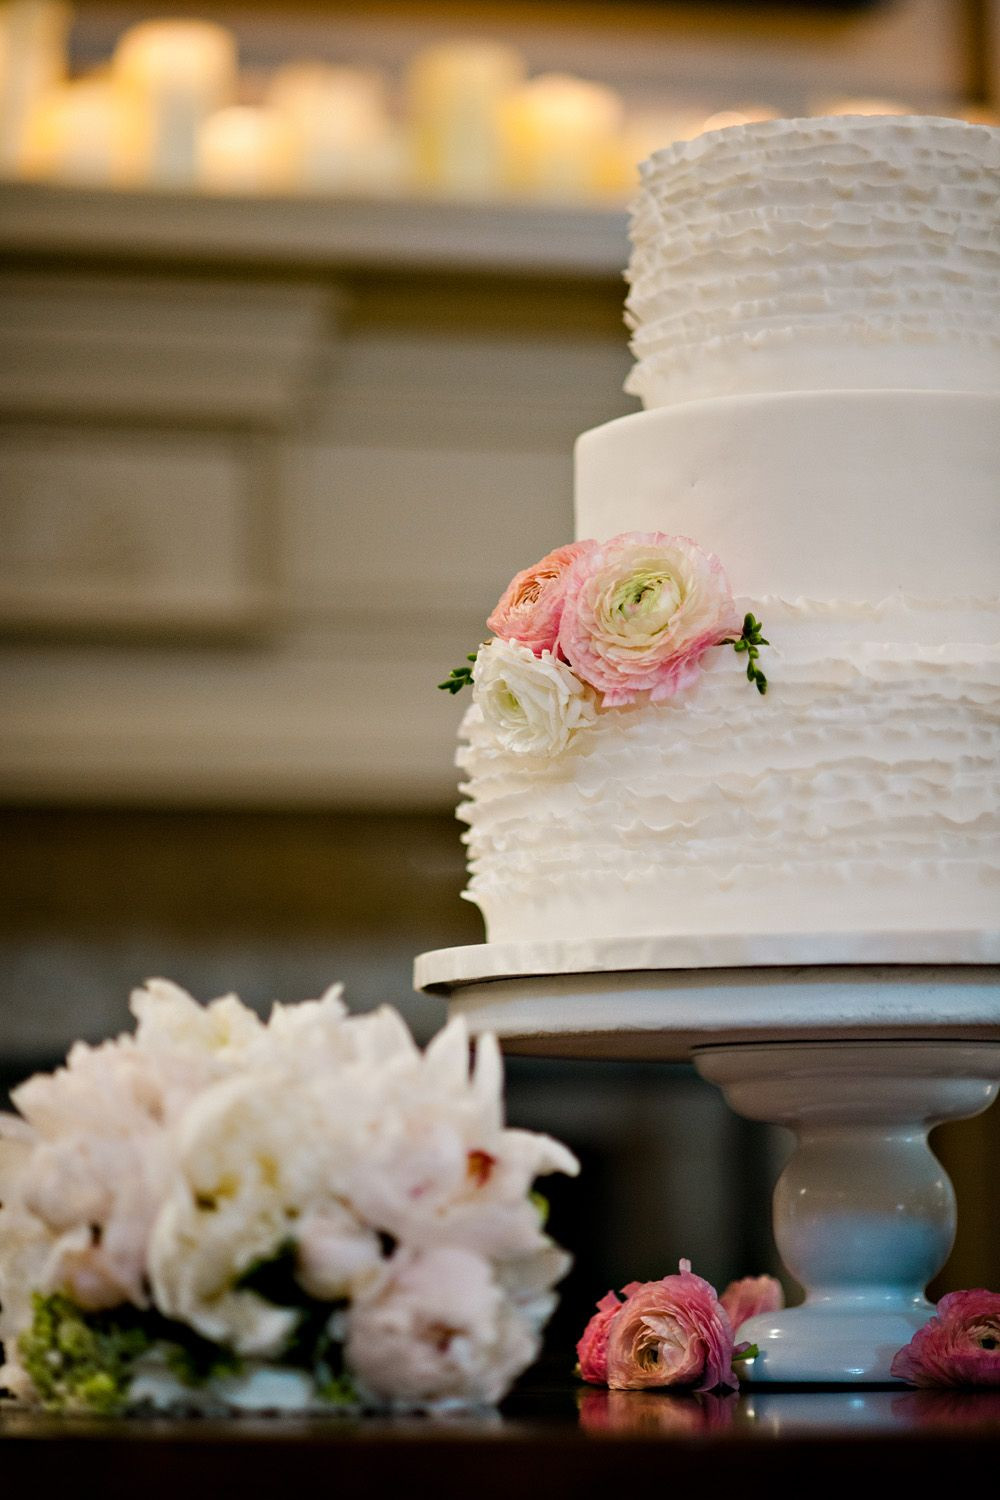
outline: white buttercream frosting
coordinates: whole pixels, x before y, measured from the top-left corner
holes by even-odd
[[[689,536],[720,557],[742,603],[764,622],[767,696],[753,691],[730,647],[711,651],[697,681],[669,701],[600,711],[558,756],[511,755],[472,707],[460,747],[471,898],[481,906],[491,944],[684,939],[697,934],[704,963],[716,934],[723,953],[742,935],[765,947],[773,964],[860,945],[869,960],[904,961],[906,936],[944,935],[950,959],[1000,951],[1000,525],[1000,132],[938,120],[837,119],[741,126],[660,151],[645,167],[635,217],[629,310],[638,362],[629,387],[655,408],[590,431],[577,444],[577,537],[657,530]]]
[[[633,207],[627,314],[636,364],[626,386],[650,408],[710,396],[761,391],[898,388],[1000,390],[1000,130],[934,118],[841,117],[833,119],[768,121],[709,133],[659,151],[642,166],[640,191]]]
[[[765,654],[770,686],[763,701],[749,686],[731,649],[720,648],[698,682],[670,702],[604,711],[559,757],[516,757],[500,748],[474,708],[466,716],[459,762],[467,777],[459,816],[468,822],[469,895],[483,910],[491,941],[742,931],[763,933],[996,927],[1000,898],[1000,605],[985,603],[951,606],[896,598],[872,605],[770,599],[754,601],[774,645]]]

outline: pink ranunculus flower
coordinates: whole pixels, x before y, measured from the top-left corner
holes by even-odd
[[[607,1342],[607,1383],[613,1389],[639,1389],[658,1386],[688,1386],[706,1392],[718,1389],[738,1389],[738,1379],[733,1370],[734,1338],[731,1324],[710,1283],[691,1273],[690,1262],[682,1259],[678,1274],[636,1287],[610,1323]]]
[[[908,1345],[896,1354],[890,1367],[892,1375],[914,1385],[927,1387],[1000,1386],[1000,1294],[982,1289],[955,1291],[941,1298],[934,1317],[916,1332]]]
[[[580,1378],[589,1383],[602,1385],[607,1383],[607,1348],[609,1332],[612,1321],[625,1305],[614,1291],[610,1291],[596,1303],[597,1311],[593,1314],[576,1346]],[[633,1282],[623,1288],[623,1295],[627,1298],[641,1287],[641,1283]]]
[[[604,707],[628,704],[647,691],[654,702],[669,698],[694,680],[704,653],[728,637],[740,635],[741,624],[721,561],[687,538],[665,534],[631,532],[594,545],[575,559],[567,575],[558,646],[575,672],[603,695]]]
[[[719,1299],[728,1316],[734,1332],[738,1332],[744,1322],[758,1315],[775,1312],[784,1307],[784,1293],[780,1283],[774,1277],[762,1275],[757,1277],[747,1277],[730,1282],[721,1294]]]
[[[518,642],[528,647],[537,655],[547,650],[555,654],[566,589],[566,580],[571,564],[597,545],[592,541],[580,541],[557,548],[534,565],[518,573],[507,587],[487,621],[488,627],[499,639]]]

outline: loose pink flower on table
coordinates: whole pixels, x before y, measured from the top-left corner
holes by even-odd
[[[597,545],[589,540],[566,545],[551,552],[534,565],[518,573],[504,592],[487,621],[488,627],[499,639],[518,642],[528,647],[538,656],[544,651],[555,653],[565,596],[567,576],[572,563]]]
[[[576,1346],[580,1378],[592,1384],[607,1384],[607,1347],[610,1325],[625,1304],[614,1291],[609,1291],[597,1304],[597,1311],[593,1314]],[[634,1282],[622,1289],[626,1298],[642,1284]]]
[[[607,1384],[614,1389],[639,1389],[658,1386],[689,1386],[701,1391],[739,1388],[733,1368],[734,1338],[729,1318],[709,1283],[691,1272],[689,1261],[681,1260],[679,1273],[635,1288],[609,1326],[607,1344]]]
[[[934,1317],[915,1333],[909,1344],[895,1355],[891,1365],[891,1375],[917,1386],[1000,1386],[1000,1294],[982,1289],[952,1292],[940,1300]]]
[[[780,1310],[784,1305],[784,1294],[781,1285],[774,1277],[763,1275],[756,1277],[747,1277],[730,1282],[721,1294],[719,1300],[728,1316],[734,1332],[738,1332],[743,1323],[753,1317]]]
[[[721,561],[687,538],[665,534],[631,532],[592,546],[573,561],[567,577],[557,645],[576,673],[602,694],[604,707],[629,704],[648,691],[653,702],[669,698],[694,680],[705,651],[740,633],[741,624]]]

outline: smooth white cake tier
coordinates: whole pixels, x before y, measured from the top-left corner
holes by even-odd
[[[633,207],[627,314],[636,362],[626,387],[649,407],[733,393],[842,388],[997,389],[1000,384],[1000,238],[996,232],[1000,192],[1000,130],[935,118],[843,117],[827,119],[770,121],[712,132],[657,152],[641,168],[641,189]]]
[[[481,907],[491,943],[713,934],[858,934],[870,931],[995,933],[1000,925],[1000,779],[1000,609],[995,602],[949,600],[939,591],[877,603],[752,597],[771,644],[763,658],[770,686],[763,699],[750,687],[731,648],[717,648],[696,684],[667,702],[606,710],[556,758],[517,755],[498,747],[474,705],[466,716],[458,759],[465,776],[459,816],[468,823],[469,897]],[[948,587],[962,575],[948,559]],[[969,962],[983,950],[970,943]]]
[[[898,590],[930,599],[997,597],[1000,574],[1000,394],[890,391],[824,391],[720,398],[622,417],[581,435],[576,447],[576,535],[604,540],[625,530],[662,531],[689,536],[721,558],[735,591],[752,599],[774,594],[789,598],[880,600]]]

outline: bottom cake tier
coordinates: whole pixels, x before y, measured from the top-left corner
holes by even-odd
[[[895,596],[876,604],[767,600],[741,601],[761,618],[769,641],[766,697],[751,690],[732,651],[720,648],[692,686],[666,701],[603,711],[557,756],[515,754],[496,743],[475,706],[466,715],[458,761],[465,775],[459,816],[468,824],[469,883],[465,895],[482,909],[489,942],[500,943],[682,934],[857,933],[871,930],[995,932],[1000,901],[997,765],[1000,671],[997,606]]]

